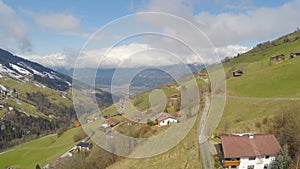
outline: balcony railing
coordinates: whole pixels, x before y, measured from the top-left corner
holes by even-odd
[[[240,161],[239,160],[235,160],[231,161],[226,160],[225,162],[224,160],[224,166],[239,166],[240,165]]]

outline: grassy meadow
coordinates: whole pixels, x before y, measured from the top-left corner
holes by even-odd
[[[31,169],[35,168],[38,163],[41,166],[45,165],[48,163],[53,161],[63,154],[72,147],[77,144],[73,140],[74,135],[75,135],[79,132],[80,128],[74,128],[69,130],[64,133],[58,138],[56,134],[47,136],[39,139],[35,140],[13,147],[9,149],[5,152],[0,154],[0,169],[8,166],[20,168],[25,169]]]

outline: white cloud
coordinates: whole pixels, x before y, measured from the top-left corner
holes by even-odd
[[[54,54],[44,55],[18,55],[24,58],[41,64],[48,67],[66,67],[68,66],[66,62],[66,55],[65,55],[61,53],[52,53]]]
[[[49,14],[45,14],[35,13],[31,11],[27,11],[23,10],[24,12],[25,13],[32,17],[37,26],[43,29],[54,32],[60,34],[70,35],[87,36],[87,34],[82,31],[80,23],[80,20],[74,16],[70,14],[58,13]]]
[[[172,65],[182,63],[190,63],[199,62],[199,56],[194,55],[190,53],[172,53],[169,51],[158,48],[153,48],[147,44],[142,44],[132,43],[128,45],[117,46],[111,49],[105,48],[94,50],[89,50],[81,51],[80,56],[78,51],[72,50],[66,50],[62,53],[57,53],[46,55],[21,55],[25,58],[39,63],[46,66],[54,68],[60,67],[69,68],[73,68],[76,62],[76,68],[110,68],[114,67],[129,68],[145,66],[154,66],[152,67],[161,66]],[[78,60],[75,59],[78,57]]]
[[[70,69],[68,68],[73,68],[75,61],[79,53],[78,51],[70,48],[65,48],[63,52],[59,53],[55,53],[44,55],[36,55],[38,54],[32,55],[22,55],[24,54],[17,55],[24,58],[41,64],[47,67],[56,68],[65,68]]]
[[[221,59],[227,56],[234,56],[238,53],[243,53],[251,49],[243,45],[236,45],[250,42],[269,40],[279,35],[283,35],[294,30],[300,26],[298,16],[300,16],[300,1],[296,0],[277,7],[262,7],[258,8],[253,6],[250,1],[244,2],[250,6],[245,8],[239,12],[228,12],[216,14],[207,12],[193,13],[194,9],[194,1],[175,0],[171,4],[164,1],[152,0],[145,8],[137,11],[144,12],[165,12],[182,17],[196,24],[205,35],[201,35],[197,30],[191,30],[187,23],[182,20],[178,21],[170,19],[170,16],[160,17],[156,16],[144,15],[137,16],[132,22],[123,22],[129,24],[115,29],[125,34],[133,34],[140,31],[159,31],[163,34],[180,39],[192,48],[197,50],[206,63],[216,62],[217,58],[212,56],[217,52]],[[103,61],[101,66],[106,67],[116,67],[123,63],[120,67],[155,66],[167,65],[177,63],[181,60],[186,63],[199,62],[199,57],[187,50],[181,42],[165,37],[148,36],[144,35],[142,40],[138,39],[137,43],[133,40],[131,44],[119,46],[114,48]],[[81,34],[80,20],[71,15],[63,14],[56,14],[44,15],[34,14],[34,19],[39,26],[45,29],[64,34]],[[45,56],[26,56],[47,66],[54,67],[72,67],[79,52],[64,52],[60,54],[52,54]],[[91,50],[87,50],[82,53],[81,60],[77,66],[82,67],[98,67],[97,60],[103,57],[108,48],[102,46],[102,49]],[[241,8],[244,1],[239,0],[238,3],[225,7],[229,9],[234,8]],[[180,56],[179,60],[167,52],[160,50],[153,50],[150,48],[157,48],[172,52]],[[114,29],[110,29],[111,32],[103,32],[115,36],[119,36]],[[205,34],[210,39],[215,46],[215,50],[207,40]],[[105,34],[99,34],[99,41],[105,39]],[[133,54],[140,50],[144,51],[138,54]],[[152,26],[156,28],[152,30]],[[138,26],[134,27],[135,23]]]
[[[205,32],[215,45],[222,46],[232,44],[239,42],[256,41],[260,41],[269,40],[275,36],[282,35],[295,30],[296,28],[300,26],[299,20],[300,12],[299,10],[300,6],[300,0],[287,3],[279,7],[273,8],[257,8],[252,10],[248,10],[242,13],[229,13],[213,14],[205,12],[201,12],[193,18],[196,22],[200,23],[200,28]]]
[[[171,2],[167,1],[155,0],[151,0],[145,9],[140,10],[140,12],[162,12],[171,14],[179,16],[185,18],[189,19],[190,18],[193,16],[194,5],[192,0],[174,0]],[[157,21],[159,21],[158,19]]]
[[[237,54],[241,54],[246,52],[250,50],[251,48],[245,46],[237,45],[227,45],[229,46],[221,47],[216,48],[216,51],[221,58],[228,57],[226,56],[230,57],[237,56]]]
[[[76,66],[79,67],[105,68],[117,67],[128,68],[144,66],[155,66],[170,65],[175,63],[179,60],[173,58],[171,54],[161,50],[152,48],[147,44],[142,44],[132,43],[128,45],[118,46],[111,49],[107,48],[96,50],[90,50],[82,51],[81,56],[78,60]]]
[[[28,38],[29,31],[27,26],[23,21],[18,18],[12,8],[8,6],[5,4],[0,0],[0,44],[4,46],[5,47],[9,46],[11,44],[17,43],[18,47],[23,51],[21,52],[30,51],[31,49],[31,43]],[[11,48],[11,45],[10,47],[7,48]]]

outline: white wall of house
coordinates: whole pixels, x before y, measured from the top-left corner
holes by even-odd
[[[176,123],[179,121],[176,119],[172,118],[168,118],[159,122],[160,126],[164,126],[169,124],[172,123]]]
[[[254,169],[264,169],[264,166],[267,165],[268,165],[267,169],[271,169],[271,163],[275,160],[275,156],[271,156],[267,157],[268,156],[263,156],[261,157],[256,157],[255,160],[249,160],[249,157],[244,157],[240,158],[240,164],[238,168],[239,169],[248,169],[248,166],[253,165],[254,165]]]

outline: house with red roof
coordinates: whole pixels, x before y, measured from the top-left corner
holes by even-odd
[[[156,120],[159,126],[163,126],[170,125],[172,123],[177,123],[179,122],[177,118],[174,116],[168,113],[162,112],[163,113],[159,113],[156,117],[155,120]]]
[[[233,169],[271,169],[271,166],[275,159],[278,153],[282,149],[274,135],[270,134],[238,134],[236,135],[227,135],[221,136],[221,140],[222,164],[224,168]]]

